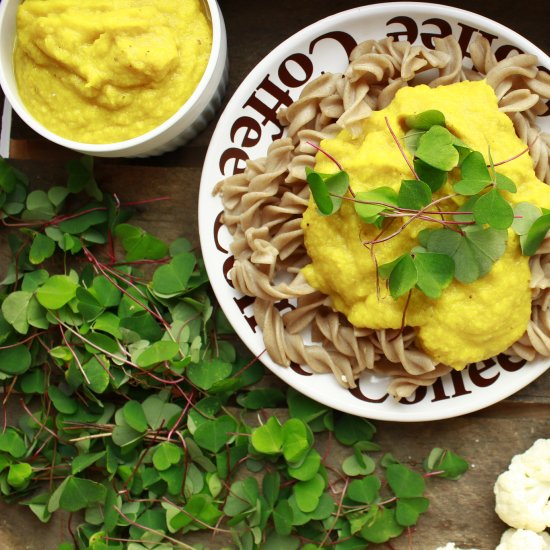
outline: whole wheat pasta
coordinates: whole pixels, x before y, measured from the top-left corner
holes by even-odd
[[[297,101],[277,114],[287,134],[271,145],[265,158],[248,161],[245,171],[220,182],[215,190],[222,193],[224,209],[223,221],[233,236],[231,250],[235,258],[230,274],[235,290],[255,298],[253,309],[256,322],[262,331],[267,352],[276,363],[286,367],[294,363],[306,365],[315,373],[332,373],[339,384],[352,389],[363,371],[391,376],[388,392],[398,398],[410,396],[417,387],[429,385],[451,368],[437,363],[415,345],[415,332],[407,328],[403,331],[359,329],[351,325],[343,315],[333,310],[330,298],[311,287],[299,271],[308,263],[300,220],[309,203],[309,189],[305,179],[305,167],[314,167],[316,150],[311,144],[319,144],[322,139],[334,137],[344,127],[352,133],[360,133],[362,123],[372,112],[388,105],[401,87],[413,85],[418,74],[431,69],[436,74],[429,86],[484,78],[494,89],[499,101],[499,108],[510,117],[519,136],[529,147],[537,177],[550,184],[549,154],[550,138],[535,125],[535,118],[543,112],[550,94],[550,77],[538,69],[536,56],[521,54],[497,61],[486,38],[479,37],[470,46],[472,68],[464,66],[460,46],[452,37],[435,39],[435,50],[390,39],[364,41],[351,52],[349,67],[341,74],[324,74],[306,85]],[[532,316],[526,334],[505,353],[530,360],[540,356],[550,356],[550,238],[547,238],[530,262],[532,274]],[[292,305],[292,309],[276,307],[283,299]]]

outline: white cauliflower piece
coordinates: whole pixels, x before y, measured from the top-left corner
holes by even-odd
[[[550,439],[539,439],[525,453],[514,456],[507,471],[503,473],[498,477],[494,487],[494,491],[496,499],[495,511],[502,521],[514,528],[539,532],[544,531],[550,524]]]
[[[539,534],[529,530],[519,529],[518,530],[511,528],[503,533],[500,543],[495,550],[550,550],[550,536],[545,531]]]
[[[456,544],[452,542],[450,542],[445,545],[447,546],[437,548],[436,550],[478,550],[473,548],[469,549],[462,549],[454,545]]]

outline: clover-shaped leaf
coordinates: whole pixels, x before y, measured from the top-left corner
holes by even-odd
[[[306,166],[306,179],[311,191],[314,200],[319,210],[322,214],[327,215],[334,213],[340,208],[343,196],[346,192],[349,186],[349,178],[346,172],[340,171],[334,174],[322,174]]]
[[[471,226],[463,229],[462,234],[446,228],[428,231],[423,237],[428,251],[447,255],[453,258],[455,265],[455,276],[458,281],[467,284],[479,279],[489,272],[492,266],[505,252],[507,240],[507,231],[490,228],[484,228],[477,226]]]
[[[422,475],[400,464],[390,464],[386,470],[386,478],[390,487],[398,498],[405,498],[420,497],[423,495],[425,488],[425,480]]]
[[[486,224],[490,225],[492,228],[502,230],[506,229],[512,225],[514,218],[513,210],[510,204],[505,200],[497,189],[494,188],[478,198],[474,205],[473,210],[474,217],[477,223],[481,225]]]
[[[468,462],[450,450],[436,447],[430,453],[423,464],[425,470],[430,473],[435,472],[438,476],[453,480],[457,480],[468,470],[469,466]]]
[[[437,191],[446,183],[448,174],[447,171],[438,169],[431,166],[420,159],[416,158],[414,161],[414,169],[419,178],[428,185],[433,193]]]
[[[429,165],[440,170],[449,171],[456,167],[459,161],[459,154],[454,145],[455,142],[454,137],[447,129],[441,126],[435,125],[430,128],[425,134],[420,137],[416,156]]]
[[[385,507],[378,508],[378,507],[372,509],[375,510],[372,518],[367,521],[366,525],[363,526],[360,532],[361,536],[366,540],[373,543],[382,543],[386,542],[392,538],[399,536],[405,528],[397,522],[395,515],[395,509],[383,508]]]
[[[411,498],[399,498],[396,503],[395,514],[396,520],[401,526],[409,527],[416,524],[420,515],[428,509],[429,503],[428,499],[423,497],[413,497]]]
[[[432,189],[428,184],[422,181],[412,180],[403,180],[398,193],[398,206],[405,209],[420,210],[432,202]]]
[[[380,213],[398,205],[398,195],[396,191],[389,187],[380,187],[372,190],[358,192],[355,197],[354,207],[357,214],[364,223],[376,223],[379,219]]]
[[[163,442],[156,447],[152,455],[153,464],[156,470],[161,471],[166,470],[179,462],[183,454],[181,449],[173,443],[169,442]]]
[[[411,129],[428,130],[434,125],[445,126],[445,116],[440,110],[430,109],[417,114],[407,116],[405,119],[406,126]]]
[[[257,428],[253,431],[251,438],[252,447],[257,451],[264,454],[277,454],[282,451],[283,439],[283,434],[282,427],[279,421],[276,417],[270,417],[264,425]]]
[[[530,256],[536,253],[550,228],[550,213],[542,215],[533,222],[527,233],[520,236],[520,242],[523,255]]]
[[[359,503],[372,504],[378,497],[381,486],[381,480],[375,475],[369,475],[352,481],[349,485],[346,496]]]

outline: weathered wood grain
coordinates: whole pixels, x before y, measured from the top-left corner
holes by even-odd
[[[550,371],[526,388],[499,404],[465,417],[436,422],[408,424],[376,422],[379,432],[377,439],[384,449],[407,463],[416,464],[435,446],[447,446],[468,458],[472,464],[472,470],[459,482],[436,480],[429,484],[430,508],[410,540],[404,537],[391,545],[396,550],[431,550],[452,540],[460,546],[491,550],[495,547],[505,526],[495,516],[492,488],[497,475],[506,468],[512,456],[525,450],[539,437],[550,437]],[[162,156],[149,159],[98,159],[96,173],[103,189],[118,196],[123,201],[168,196],[172,199],[141,209],[136,219],[143,227],[168,239],[185,236],[198,246],[197,221],[197,201],[201,169],[209,140],[215,125],[215,121],[187,147]],[[305,26],[325,16],[356,6],[370,3],[357,0],[314,0],[298,3],[294,0],[281,0],[252,3],[247,0],[219,0],[227,25],[231,69],[228,97],[260,59],[283,40]],[[42,187],[64,180],[63,163],[76,154],[42,140],[15,116],[12,131],[11,155],[18,167],[29,174],[33,186]],[[49,525],[43,525],[26,509],[12,505],[0,504],[0,550],[54,550],[58,542],[68,539],[67,516],[57,515]],[[505,24],[534,42],[545,51],[550,50],[550,38],[547,27],[547,2],[536,0],[524,5],[508,0],[480,2],[473,0],[448,0],[447,4],[469,9]],[[200,542],[212,548],[221,548],[228,541],[201,534],[189,537],[188,544]],[[334,445],[329,454],[335,465],[341,463],[348,452]],[[5,233],[0,231],[0,277],[6,262]],[[285,410],[268,411],[284,419]],[[320,441],[321,450],[326,450],[327,440]],[[273,384],[282,383],[273,377]]]

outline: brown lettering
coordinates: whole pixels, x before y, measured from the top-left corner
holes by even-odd
[[[249,157],[247,153],[241,149],[234,147],[230,147],[223,152],[220,158],[219,168],[223,176],[230,175],[226,173],[226,166],[229,161],[233,159],[234,163],[230,174],[233,175],[243,172],[245,168],[246,164],[245,164]],[[242,160],[242,164],[238,164],[241,162]]]
[[[514,46],[510,45],[501,45],[495,52],[495,56],[498,62],[506,58],[509,54],[513,52],[521,54],[525,53],[520,49]]]
[[[472,393],[472,391],[466,389],[465,385],[462,371],[456,371],[454,369],[451,373],[451,378],[453,383],[454,393],[451,397],[458,397]]]
[[[421,38],[422,42],[426,47],[430,49],[434,49],[435,45],[433,42],[433,38],[442,38],[448,36],[452,34],[452,29],[449,23],[442,19],[435,18],[431,18],[423,22],[423,25],[433,25],[439,28],[440,33],[421,33]]]
[[[498,361],[500,365],[505,371],[510,372],[514,372],[519,370],[525,365],[527,361],[523,359],[513,361],[510,357],[504,354],[500,354],[498,357]]]
[[[283,134],[283,128],[279,122],[277,116],[277,111],[283,106],[287,106],[291,105],[293,101],[287,90],[283,90],[270,81],[270,79],[268,74],[260,84],[256,90],[249,98],[246,102],[243,107],[250,107],[263,116],[262,125],[265,126],[270,122],[279,129],[278,133],[271,136],[273,140],[280,138]],[[274,104],[269,105],[258,97],[258,92],[264,92],[272,99],[276,100]]]
[[[357,46],[357,43],[353,37],[347,33],[340,31],[334,31],[322,35],[314,39],[310,44],[309,53],[312,54],[316,44],[323,40],[328,39],[334,40],[341,44],[345,51],[348,59],[353,49]]]
[[[278,75],[282,83],[288,86],[295,88],[305,84],[311,77],[313,73],[313,62],[305,55],[298,52],[287,57],[279,66]],[[292,67],[299,67],[303,73],[303,75],[296,76],[291,73],[289,66]]]
[[[410,405],[419,403],[426,397],[427,393],[427,388],[424,386],[419,386],[416,390],[414,394],[408,398],[402,398],[398,401],[402,404]]]
[[[457,23],[460,28],[462,29],[458,40],[462,53],[463,57],[471,57],[468,51],[469,45],[471,41],[473,34],[477,32],[479,33],[488,40],[490,45],[494,39],[498,38],[498,37],[489,33],[469,26],[463,23]]]
[[[298,374],[302,375],[303,376],[309,376],[313,375],[313,372],[308,372],[303,369],[300,365],[294,362],[291,362],[290,365],[291,369]]]
[[[437,379],[432,386],[434,397],[431,402],[436,402],[465,395],[472,393],[471,391],[466,389],[463,377],[462,372],[453,370],[450,374],[454,392],[452,395],[448,396],[445,391],[445,387],[441,378]]]
[[[485,365],[479,368],[476,364],[472,364],[469,368],[469,372],[470,378],[475,385],[482,388],[487,387],[493,384],[500,377],[500,373],[496,372],[493,376],[487,377],[483,377],[482,374],[489,369],[494,367]]]
[[[412,43],[417,39],[418,35],[418,28],[416,22],[412,18],[404,16],[398,16],[393,18],[386,23],[386,27],[393,24],[400,24],[404,26],[404,30],[400,31],[388,32],[386,36],[394,38],[395,41],[400,41],[401,36],[404,41],[408,41]]]
[[[244,319],[246,320],[253,332],[256,332],[257,323],[253,315],[249,316],[245,315],[245,309],[251,305],[252,305],[256,298],[249,296],[244,295],[239,298],[233,298],[234,301],[243,315]]]
[[[359,386],[355,387],[357,388],[352,388],[348,390],[352,395],[358,399],[370,403],[382,403],[389,397],[388,393],[377,399],[368,397],[364,394]]]
[[[234,122],[230,132],[232,142],[236,143],[237,132],[242,129],[246,129],[238,145],[245,147],[254,147],[259,142],[261,135],[261,128],[259,123],[254,118],[247,116],[240,117]]]
[[[434,393],[434,398],[430,402],[437,402],[451,398],[447,394],[446,396],[444,385],[442,379],[438,378],[432,385],[432,389]]]
[[[224,277],[229,286],[233,287],[234,289],[234,286],[229,276],[229,273],[233,267],[235,258],[231,254],[224,262],[223,267],[223,271]]]
[[[472,37],[474,33],[479,30],[462,23],[458,23],[458,25],[461,29],[460,35],[458,39],[458,43],[461,49],[463,57],[470,57],[470,55],[467,51]]]
[[[223,215],[223,210],[216,217],[214,223],[214,239],[215,245],[217,250],[223,253],[228,253],[228,250],[222,247],[219,241],[219,233],[223,225],[221,219]]]

